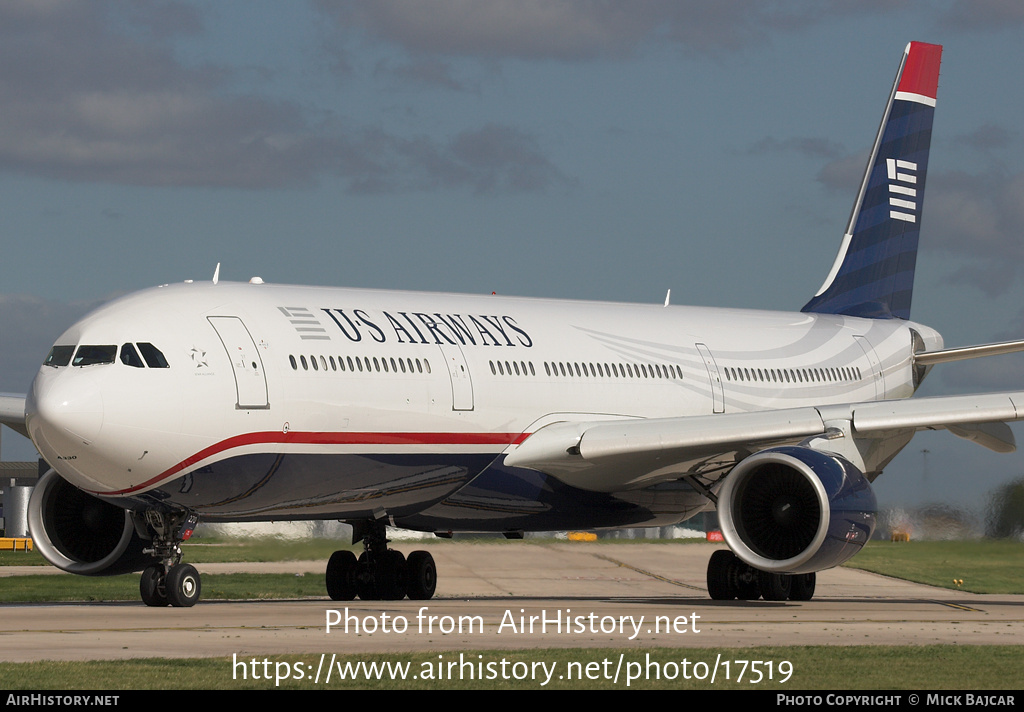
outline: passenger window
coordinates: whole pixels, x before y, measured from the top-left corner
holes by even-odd
[[[120,361],[125,365],[136,368],[144,368],[143,362],[132,343],[124,343],[121,348]]]
[[[161,351],[152,344],[144,342],[138,342],[137,346],[149,368],[169,368],[169,365]]]
[[[67,345],[59,346],[55,345],[51,349],[44,362],[44,366],[59,367],[67,366],[70,362],[75,350],[75,345]]]
[[[72,366],[85,366],[103,364],[113,364],[117,350],[116,345],[84,345],[80,346],[72,362]]]

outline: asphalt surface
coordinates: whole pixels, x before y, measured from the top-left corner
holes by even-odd
[[[929,587],[844,568],[819,573],[816,596],[810,602],[710,601],[703,578],[714,545],[673,543],[646,544],[527,542],[488,544],[435,542],[398,545],[399,550],[429,549],[440,572],[437,593],[433,600],[381,602],[313,600],[228,602],[202,601],[192,609],[148,608],[139,602],[70,604],[11,604],[0,607],[0,661],[123,659],[141,657],[257,657],[269,655],[414,651],[458,651],[560,647],[673,647],[714,648],[771,645],[959,644],[964,645],[1015,644],[1024,639],[1024,595],[980,595]],[[197,567],[207,573],[258,571],[323,576],[324,562],[283,562],[264,564],[206,564]],[[4,567],[1,575],[41,572],[38,567]]]

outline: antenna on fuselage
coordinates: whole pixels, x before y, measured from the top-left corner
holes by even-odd
[[[212,281],[214,285],[218,284],[219,278],[219,274],[221,263],[218,262],[216,266]]]
[[[670,299],[671,291],[670,287],[667,291],[664,304],[663,306],[666,307],[670,305]]]

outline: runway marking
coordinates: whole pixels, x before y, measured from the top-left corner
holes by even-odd
[[[673,585],[697,591],[706,591],[705,587],[699,587],[676,580],[668,578],[659,574],[643,569],[613,558],[603,554],[595,554],[593,556],[617,565],[634,571],[654,579]]]
[[[966,605],[942,601],[925,599],[924,602],[937,604],[964,611],[984,613],[983,609],[974,608]]]

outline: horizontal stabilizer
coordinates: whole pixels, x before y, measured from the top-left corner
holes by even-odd
[[[1011,341],[947,349],[930,352],[925,352],[914,354],[914,360],[916,365],[928,366],[936,364],[990,356],[1002,355],[1024,351],[1024,340]]]
[[[0,423],[9,427],[27,437],[28,435],[25,424],[25,396],[21,395],[4,394],[0,394]]]

